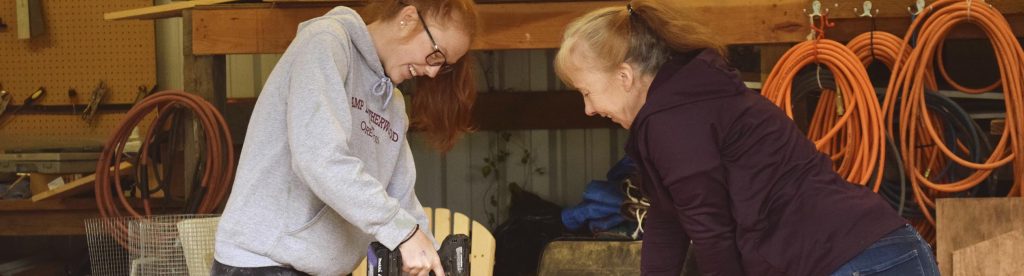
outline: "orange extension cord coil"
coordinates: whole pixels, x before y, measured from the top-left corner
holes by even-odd
[[[167,91],[154,94],[144,99],[132,108],[106,143],[97,164],[96,177],[96,200],[102,217],[117,217],[128,216],[139,218],[152,215],[148,199],[143,200],[145,210],[141,212],[135,210],[124,195],[114,194],[115,190],[119,191],[121,186],[120,177],[114,177],[120,175],[117,165],[113,171],[107,168],[112,164],[120,164],[124,155],[124,147],[133,128],[154,110],[159,110],[159,114],[155,122],[160,122],[174,110],[180,108],[191,110],[204,131],[203,135],[206,155],[203,169],[204,173],[200,183],[201,187],[206,189],[206,193],[201,199],[195,213],[200,214],[207,214],[215,212],[227,195],[234,173],[235,162],[230,133],[223,117],[211,104],[198,96],[179,91]],[[150,126],[147,139],[143,140],[139,162],[136,166],[145,169],[149,161],[146,157],[152,137],[160,123],[155,123]]]
[[[824,91],[807,134],[819,150],[833,158],[837,172],[848,181],[862,185],[872,184],[876,192],[880,184],[884,170],[885,148],[885,135],[881,108],[863,65],[855,54],[842,44],[828,39],[816,39],[798,44],[785,53],[773,69],[763,86],[762,95],[781,108],[792,118],[793,112],[791,90],[793,81],[800,69],[817,62],[826,67],[833,74],[837,91]]]
[[[893,68],[893,73],[888,86],[888,94],[901,93],[899,121],[902,122],[899,130],[890,129],[897,115],[888,110],[886,118],[890,131],[899,131],[901,153],[912,184],[915,197],[927,220],[934,224],[934,218],[927,209],[935,207],[933,197],[941,193],[953,193],[971,189],[983,181],[996,169],[1013,161],[1014,184],[1009,196],[1019,196],[1024,175],[1024,160],[1020,160],[1023,145],[1020,140],[1022,114],[1022,94],[1024,89],[1022,60],[1024,52],[1014,36],[1005,18],[994,8],[980,1],[973,3],[969,1],[943,0],[932,4],[912,24],[905,39],[918,30],[918,44],[908,56],[898,58]],[[925,73],[933,69],[932,62],[945,37],[952,28],[960,23],[973,23],[983,30],[991,40],[999,66],[1006,104],[1006,126],[1000,140],[990,156],[982,163],[974,163],[963,159],[947,148],[939,135],[940,131],[929,115],[925,103],[924,92],[930,81]],[[949,183],[937,183],[928,177],[929,172],[950,161],[975,170],[969,177]],[[926,146],[939,150],[925,150]],[[923,188],[928,188],[933,194]]]

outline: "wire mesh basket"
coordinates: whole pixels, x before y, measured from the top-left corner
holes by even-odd
[[[142,218],[127,217],[86,219],[85,224],[92,275],[208,275],[213,259],[214,238],[219,217],[215,215],[161,215]]]

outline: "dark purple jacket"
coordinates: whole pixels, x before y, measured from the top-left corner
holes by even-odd
[[[907,223],[883,199],[866,188],[848,183],[833,171],[831,160],[816,150],[813,144],[779,108],[746,87],[735,70],[727,66],[715,51],[703,50],[690,55],[676,55],[662,66],[651,85],[646,102],[631,125],[627,152],[640,166],[644,181],[642,188],[652,204],[645,222],[642,255],[642,270],[645,275],[679,275],[685,253],[692,239],[698,267],[706,275],[827,275],[888,233]]]

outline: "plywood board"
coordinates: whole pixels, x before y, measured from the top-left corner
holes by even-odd
[[[1016,275],[1024,275],[1024,266],[1021,262],[1024,257],[1024,230],[1016,230],[989,240],[958,250],[953,253],[953,275],[958,276],[981,275],[1003,276]]]
[[[964,248],[999,236],[1018,229],[1024,229],[1024,199],[1020,198],[943,198],[937,200],[936,221],[937,260],[942,275],[953,275],[953,252]]]

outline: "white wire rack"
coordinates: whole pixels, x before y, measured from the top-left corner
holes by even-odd
[[[208,275],[213,259],[212,255],[216,226],[219,219],[216,215],[161,215],[145,218],[122,217],[118,218],[95,218],[85,220],[86,233],[92,271],[93,275]]]

